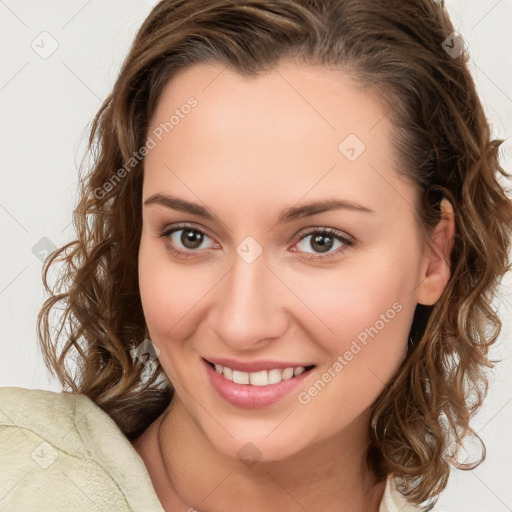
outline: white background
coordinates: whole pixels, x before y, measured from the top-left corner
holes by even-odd
[[[0,314],[2,333],[0,348],[0,386],[16,386],[60,391],[60,385],[46,373],[36,341],[35,326],[37,313],[44,298],[41,281],[41,262],[32,249],[44,247],[43,236],[59,247],[72,239],[71,214],[77,195],[77,168],[83,156],[87,132],[92,118],[112,86],[137,29],[154,4],[155,0],[59,0],[47,1],[25,0],[0,0],[0,170],[1,174],[0,203]],[[512,280],[509,275],[502,287],[500,299],[496,301],[504,324],[501,339],[491,355],[504,360],[494,372],[487,402],[473,422],[487,444],[487,460],[473,472],[453,472],[447,489],[435,510],[453,512],[512,512],[512,483],[510,467],[512,462],[512,365],[510,360],[512,329]],[[512,129],[512,65],[510,54],[512,47],[512,0],[446,0],[455,25],[466,41],[471,59],[471,68],[497,138],[511,137]],[[30,46],[44,30],[59,44],[57,49],[48,59],[42,59]],[[504,168],[511,172],[511,141],[506,140],[502,152]],[[50,48],[51,40],[46,36],[46,48]]]

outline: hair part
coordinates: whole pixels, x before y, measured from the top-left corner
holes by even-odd
[[[165,0],[156,5],[139,30],[115,84],[93,121],[88,148],[93,156],[93,169],[82,169],[80,199],[72,217],[78,238],[52,254],[43,267],[43,281],[49,295],[38,316],[38,334],[46,362],[67,390],[85,394],[110,415],[128,438],[135,439],[166,409],[174,392],[157,360],[149,376],[133,351],[148,335],[139,294],[137,266],[142,220],[143,159],[107,193],[97,193],[144,143],[150,121],[165,85],[182,70],[197,63],[218,62],[247,77],[271,71],[284,61],[341,69],[383,102],[394,128],[392,139],[400,174],[418,189],[417,220],[425,241],[440,219],[439,201],[445,197],[454,206],[456,233],[450,260],[451,277],[439,301],[432,307],[418,305],[411,329],[411,351],[373,407],[369,429],[371,441],[367,461],[379,479],[393,473],[402,483],[401,490],[413,504],[435,499],[446,486],[451,466],[468,470],[485,458],[468,465],[457,460],[457,450],[468,436],[479,439],[469,420],[481,404],[488,388],[484,369],[493,367],[487,352],[500,333],[501,321],[491,306],[501,278],[507,270],[512,224],[512,205],[498,179],[510,177],[499,164],[499,141],[492,140],[489,126],[467,65],[467,55],[452,59],[440,44],[455,31],[444,8],[432,0],[412,0],[406,3],[395,0],[251,0],[238,2],[189,0]],[[61,271],[53,287],[48,282],[48,270],[60,264]],[[52,330],[50,318],[59,311],[58,329]],[[66,367],[75,360],[76,370]]]

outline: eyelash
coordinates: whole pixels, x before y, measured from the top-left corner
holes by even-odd
[[[332,228],[315,228],[299,234],[299,239],[295,244],[299,243],[307,237],[315,234],[328,235],[343,243],[345,247],[349,247],[355,245],[355,241],[342,235],[336,230]],[[205,231],[191,224],[180,224],[168,229],[164,229],[158,236],[164,239],[168,239],[175,231],[188,230],[193,231],[209,238],[211,238]],[[187,258],[197,256],[197,254],[205,250],[193,250],[191,249],[187,251],[178,250],[169,243],[166,243],[166,247],[173,253],[181,257]],[[305,254],[309,254],[309,256],[305,256],[306,259],[318,260],[333,257],[337,255],[345,249],[342,247],[335,251],[327,253],[324,255],[317,253],[317,255],[311,255],[314,253],[302,253]]]

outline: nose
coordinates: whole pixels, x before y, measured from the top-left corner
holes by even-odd
[[[271,270],[267,267],[268,263],[264,252],[254,261],[250,264],[237,254],[234,257],[233,266],[224,279],[219,284],[214,298],[215,304],[210,310],[210,327],[221,340],[235,351],[253,351],[262,349],[264,345],[283,337],[288,327],[289,319],[287,308],[291,294],[276,276],[279,272],[275,268]]]

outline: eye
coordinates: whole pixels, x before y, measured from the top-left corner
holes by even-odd
[[[203,231],[192,225],[180,225],[165,230],[158,235],[165,240],[166,247],[172,252],[186,257],[195,255],[191,253],[200,253],[205,249],[219,247],[219,245],[215,242]],[[210,245],[205,247],[205,243],[209,240],[211,241]]]
[[[318,228],[303,235],[296,247],[299,247],[300,251],[309,254],[313,254],[314,259],[334,256],[342,251],[344,247],[351,246],[355,244],[354,240],[350,239],[339,232],[331,228]],[[312,251],[308,251],[308,249],[312,249]],[[333,251],[331,249],[339,249]],[[297,249],[291,249],[295,251]]]
[[[175,226],[166,229],[158,235],[165,240],[165,244],[168,250],[182,257],[187,257],[196,256],[202,253],[205,249],[217,248],[221,246],[212,240],[203,230],[193,225],[186,225]],[[299,247],[299,251],[308,254],[313,254],[306,257],[310,259],[320,259],[334,256],[342,252],[344,248],[355,244],[355,241],[335,230],[331,228],[317,228],[302,235],[298,243],[290,250],[297,252],[295,247]],[[206,244],[210,241],[209,245]]]

